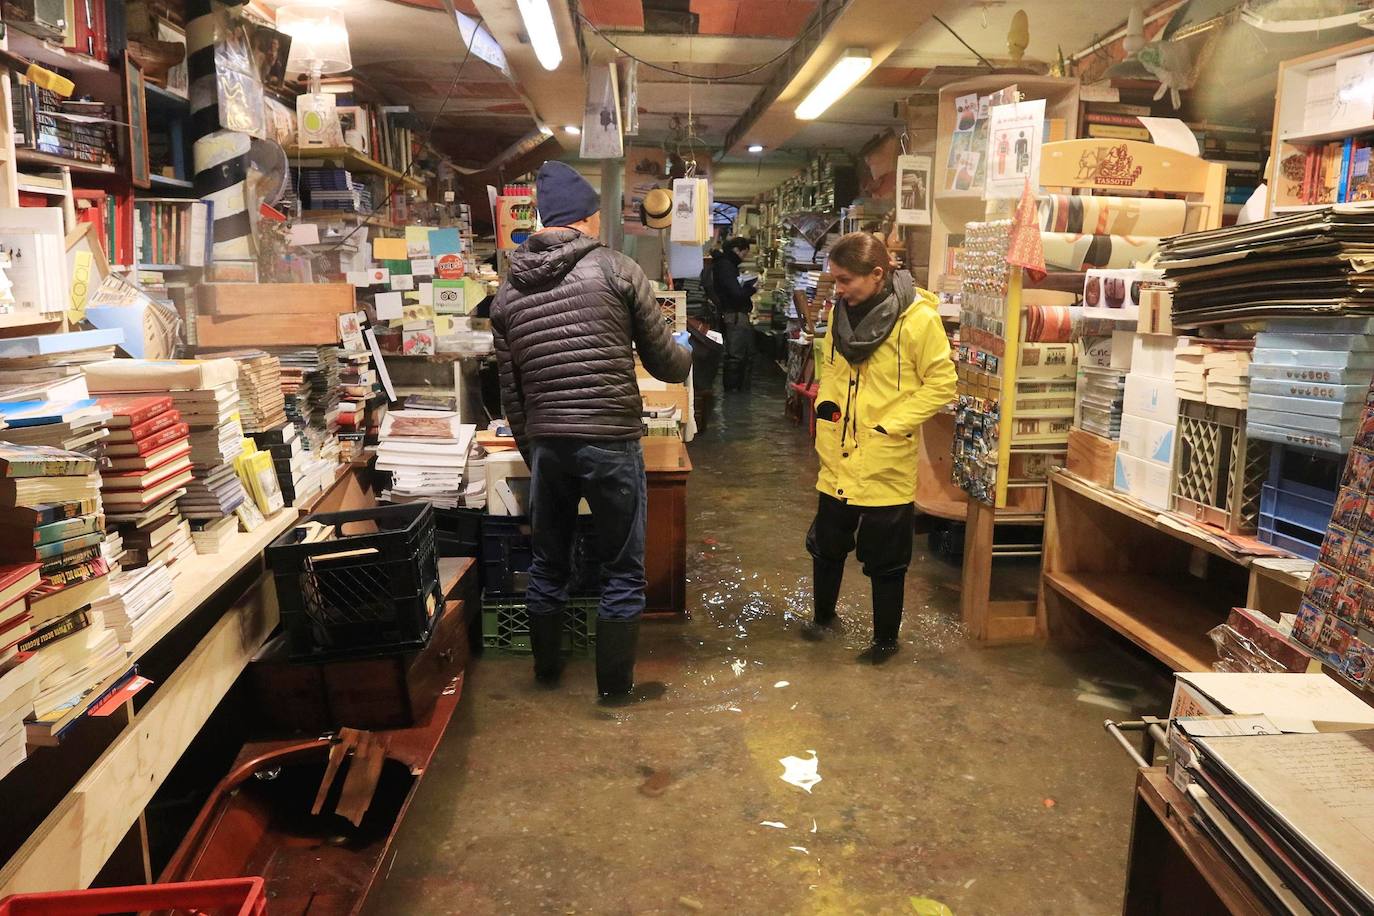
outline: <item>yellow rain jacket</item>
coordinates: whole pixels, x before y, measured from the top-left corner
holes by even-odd
[[[820,461],[817,490],[857,506],[893,506],[911,503],[915,498],[920,425],[954,399],[957,377],[948,341],[936,309],[936,296],[917,288],[915,301],[900,314],[892,331],[867,360],[852,366],[833,344],[829,329],[818,352],[821,380],[817,396],[816,448]]]

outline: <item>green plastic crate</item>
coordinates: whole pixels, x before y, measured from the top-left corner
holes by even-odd
[[[482,622],[482,641],[486,649],[517,655],[531,654],[527,608],[523,601],[487,601],[483,603]],[[588,655],[594,645],[596,624],[599,601],[594,598],[575,598],[570,600],[564,614],[564,635],[563,648],[566,654]]]

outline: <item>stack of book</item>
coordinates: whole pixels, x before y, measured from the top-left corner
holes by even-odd
[[[0,392],[0,415],[6,427],[5,441],[26,445],[38,445],[79,452],[95,459],[101,458],[103,444],[108,435],[106,425],[109,415],[89,396],[83,377],[78,375],[21,388],[7,388]]]
[[[299,505],[322,488],[327,483],[316,470],[317,463],[305,448],[305,440],[293,423],[286,423],[276,429],[252,434],[251,437],[260,451],[270,454],[284,501],[288,505]]]
[[[178,505],[182,515],[191,520],[213,520],[231,515],[246,497],[232,464],[242,450],[242,432],[238,412],[238,365],[232,358],[182,361],[117,360],[87,367],[87,378],[92,390],[104,393],[166,392],[189,430],[190,459],[193,474]]]
[[[33,720],[26,729],[29,743],[46,743],[127,674],[126,660],[113,633],[104,630],[98,614],[91,612],[90,604],[108,594],[109,567],[99,555],[104,526],[96,505],[100,484],[93,459],[75,452],[2,444],[0,452],[0,539],[0,557],[27,567],[38,562],[40,581],[27,594],[27,631],[14,647],[20,653],[33,652],[37,685]],[[18,573],[31,584],[31,570]]]
[[[33,714],[37,691],[37,678],[39,667],[28,654],[14,657],[0,663],[0,778],[2,778],[27,758],[27,740],[25,720]]]
[[[339,364],[339,437],[342,443],[350,452],[344,456],[349,460],[361,454],[369,425],[369,404],[375,392],[376,373],[371,367],[371,357],[369,351],[340,348],[337,353]]]
[[[1248,379],[1249,367],[1252,360],[1249,341],[1241,341],[1232,346],[1214,348],[1206,354],[1204,361],[1206,372],[1206,403],[1216,406],[1245,410],[1248,402]]]
[[[392,473],[391,487],[382,494],[382,500],[397,503],[427,500],[439,508],[453,508],[458,506],[462,495],[468,458],[476,433],[476,427],[462,424],[456,412],[417,410],[389,411],[383,422],[376,463],[377,470]]]
[[[214,554],[222,552],[227,546],[238,529],[238,519],[236,515],[214,520],[199,520],[191,524],[191,535],[197,554]]]
[[[1269,322],[1267,330],[1258,334],[1249,373],[1247,434],[1253,438],[1344,454],[1353,447],[1374,369],[1374,318],[1352,317]]]
[[[26,596],[42,582],[41,563],[0,564],[0,663],[6,663],[18,655],[18,646],[32,631]]]
[[[332,346],[271,348],[271,352],[280,358],[282,369],[282,385],[286,400],[286,418],[303,431],[308,427],[328,436],[336,435],[338,425],[338,406],[340,373],[337,358],[337,348]]]
[[[97,102],[68,100],[47,89],[38,86],[16,73],[11,73],[12,95],[11,107],[15,130],[15,146],[96,165],[112,164],[114,160],[114,112],[112,106]]]
[[[145,565],[151,555],[172,561],[186,554],[189,533],[176,505],[192,478],[189,430],[172,404],[172,397],[164,395],[103,396],[99,402],[113,414],[109,449],[111,469],[102,474],[102,488],[110,521],[119,533],[123,553],[121,564],[133,569]]]
[[[372,195],[365,183],[356,179],[346,169],[326,168],[308,168],[300,170],[299,192],[307,209],[367,213],[373,209]]]
[[[217,358],[232,358],[239,366],[238,385],[240,419],[244,432],[250,434],[279,427],[286,422],[285,401],[282,385],[281,363],[278,358],[262,350],[253,349],[219,352],[212,354]]]
[[[1174,360],[1174,382],[1180,399],[1202,402],[1206,401],[1206,380],[1205,357],[1209,350],[1199,339],[1186,337],[1178,339]]]
[[[160,561],[155,561],[137,570],[126,570],[111,576],[109,595],[93,603],[92,610],[102,615],[105,626],[113,631],[121,644],[126,646],[134,641],[138,635],[156,624],[173,605],[174,578],[166,566]]]
[[[214,239],[207,232],[211,221],[211,203],[199,200],[141,198],[135,202],[134,246],[138,264],[158,268],[174,265],[205,266]]]

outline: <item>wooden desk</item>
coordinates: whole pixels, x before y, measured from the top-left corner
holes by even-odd
[[[692,467],[685,444],[676,438],[646,437],[643,442],[648,488],[648,501],[645,562],[648,583],[646,613],[656,615],[686,615],[686,486]]]
[[[1136,789],[1123,912],[1123,916],[1171,916],[1185,912],[1191,916],[1245,916],[1269,912],[1209,837],[1193,822],[1193,804],[1169,780],[1163,768],[1140,769]]]
[[[1217,657],[1207,632],[1224,621],[1232,607],[1249,606],[1272,617],[1297,611],[1303,583],[1252,566],[1252,556],[1236,554],[1189,529],[1166,523],[1159,512],[1062,470],[1051,474],[1037,615],[1039,633],[1060,642],[1080,642],[1095,618],[1174,670],[1207,671]]]

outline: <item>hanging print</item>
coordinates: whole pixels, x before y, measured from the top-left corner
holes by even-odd
[[[931,157],[922,155],[902,155],[898,157],[896,184],[897,188],[897,225],[928,226],[931,222],[930,207],[930,186],[932,162]]]
[[[616,67],[612,64],[602,64],[591,67],[588,74],[588,89],[582,130],[580,154],[582,158],[589,159],[620,158],[623,154],[623,139],[621,109]]]
[[[986,192],[987,198],[1020,198],[1028,180],[1033,192],[1039,188],[1039,166],[1045,110],[1044,99],[1039,99],[991,107]]]

